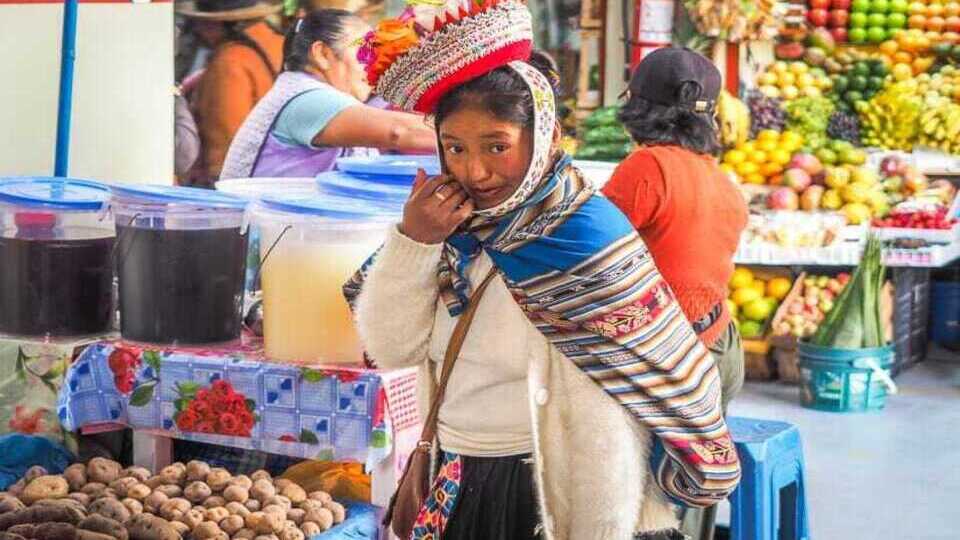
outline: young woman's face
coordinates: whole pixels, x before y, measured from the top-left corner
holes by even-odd
[[[347,93],[364,102],[370,97],[371,89],[367,81],[364,66],[357,60],[357,54],[359,47],[359,39],[368,31],[367,27],[357,24],[348,27],[341,44],[339,52],[318,42],[314,46],[314,61],[325,80],[340,91]]]
[[[439,136],[447,172],[460,183],[479,209],[488,209],[496,206],[508,199],[520,186],[532,159],[532,131],[518,124],[501,120],[485,111],[467,107],[449,114],[439,126]]]

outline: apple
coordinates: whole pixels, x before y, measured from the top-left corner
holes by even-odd
[[[767,208],[774,210],[797,210],[799,207],[799,198],[797,194],[793,189],[786,187],[779,187],[767,196]]]
[[[849,11],[850,9],[852,0],[832,0],[831,7],[836,10],[845,10]]]
[[[872,0],[869,12],[883,14],[887,13],[890,9],[890,5],[888,0]]]
[[[849,22],[851,28],[866,28],[868,24],[868,14],[859,12],[855,12],[850,14]]]
[[[886,40],[887,36],[886,30],[882,27],[872,27],[867,30],[867,39],[870,43],[878,44]]]
[[[909,11],[909,3],[905,0],[890,0],[889,5],[889,12],[894,13],[907,14]]]
[[[887,27],[891,29],[898,29],[905,28],[907,23],[907,18],[904,14],[900,13],[892,13],[887,16]]]
[[[808,19],[812,25],[820,27],[826,26],[829,20],[829,14],[827,10],[823,9],[813,9],[808,12]]]
[[[885,26],[887,21],[887,18],[885,14],[877,13],[870,13],[868,16],[868,27],[879,27],[881,28]]]
[[[841,10],[837,9],[829,12],[829,23],[831,27],[838,28],[846,28],[849,18],[849,12],[845,10]]]
[[[812,177],[814,177],[820,174],[824,171],[824,167],[818,158],[811,154],[801,153],[795,155],[788,164],[788,168],[796,168],[803,169],[806,173]]]
[[[955,33],[960,33],[960,16],[950,16],[945,19],[944,31]]]
[[[826,10],[830,9],[831,5],[831,0],[809,0],[809,9],[821,9]]]
[[[849,37],[848,28],[832,28],[831,33],[836,41],[839,43],[844,43],[848,41]]]
[[[785,171],[783,179],[784,185],[800,193],[807,189],[811,185],[812,181],[811,177],[804,169],[798,168],[790,168]]]
[[[852,0],[850,9],[852,12],[869,13],[871,4],[869,0]]]
[[[848,37],[850,42],[856,44],[861,44],[866,42],[867,36],[867,32],[865,28],[853,28],[848,31]]]

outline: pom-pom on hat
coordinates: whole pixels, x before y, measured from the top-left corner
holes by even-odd
[[[431,113],[442,96],[450,90],[488,72],[516,61],[526,61],[534,48],[531,14],[524,4],[516,0],[414,0],[399,18],[382,21],[365,37],[357,57],[366,67],[368,81],[382,97],[403,110]]]

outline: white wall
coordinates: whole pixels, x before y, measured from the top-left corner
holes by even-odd
[[[70,176],[101,180],[143,183],[172,183],[173,173],[173,3],[98,3],[81,1],[79,8],[69,169]],[[53,174],[58,100],[63,4],[0,4],[0,176],[21,175],[49,175]]]

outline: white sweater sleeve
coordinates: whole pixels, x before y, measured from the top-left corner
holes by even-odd
[[[368,272],[362,291],[357,300],[355,317],[358,332],[368,354],[382,368],[397,368],[420,364],[425,360],[434,325],[438,294],[437,270],[442,251],[442,244],[428,245],[418,243],[401,234],[396,227],[392,227],[382,248]]]

